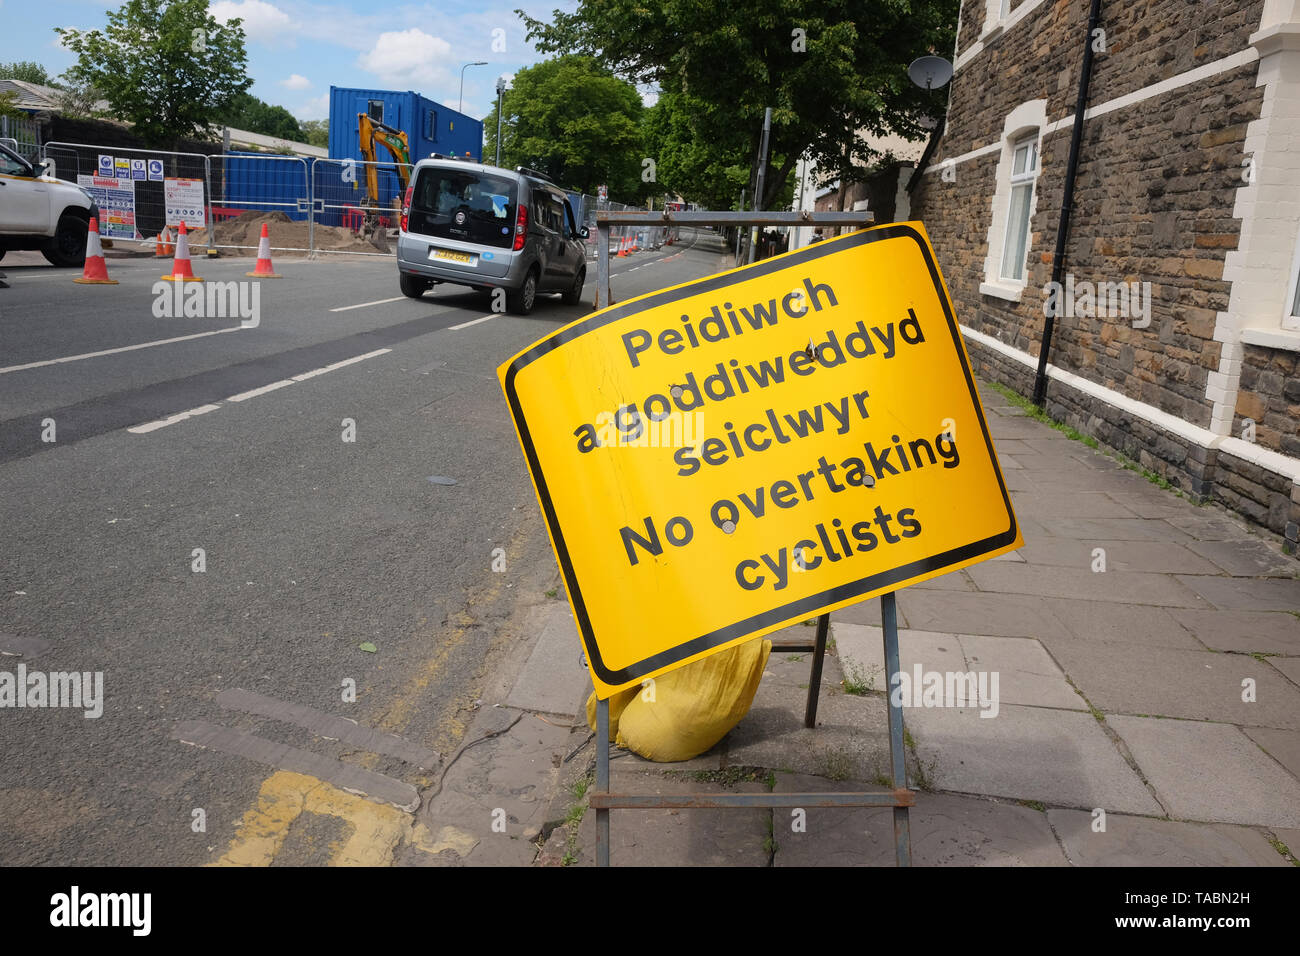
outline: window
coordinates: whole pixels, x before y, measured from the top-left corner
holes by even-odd
[[[436,131],[437,123],[437,114],[435,110],[430,109],[426,111],[425,122],[425,138],[431,141],[436,141],[437,137]]]
[[[1013,151],[1010,200],[1000,274],[1001,278],[1018,282],[1025,281],[1025,267],[1034,184],[1038,168],[1038,151],[1037,138],[1033,137],[1015,144]]]
[[[999,19],[1005,19],[1010,14],[1011,8],[1011,0],[1000,0]]]
[[[367,112],[369,118],[380,123],[384,122],[384,101],[373,99],[368,101]]]

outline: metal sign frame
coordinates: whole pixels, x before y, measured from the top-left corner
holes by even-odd
[[[610,783],[609,699],[597,699],[596,717],[597,758],[595,787],[589,792],[589,806],[596,811],[596,863],[604,868],[610,865],[610,811],[618,809],[702,809],[851,808],[892,807],[896,863],[900,866],[911,866],[909,808],[915,805],[915,792],[906,786],[903,706],[888,693],[888,727],[891,762],[891,790],[883,792],[682,794],[673,796],[611,792]],[[871,212],[716,212],[710,211],[614,212],[600,209],[595,215],[598,232],[596,309],[614,304],[609,271],[610,227],[624,225],[731,225],[747,227],[769,225],[823,225],[867,227],[875,221]],[[806,728],[815,728],[822,671],[830,620],[829,613],[818,617],[814,644],[774,643],[772,652],[785,653],[809,651],[813,652],[804,724]],[[896,674],[900,671],[895,592],[881,594],[883,642],[886,674]]]

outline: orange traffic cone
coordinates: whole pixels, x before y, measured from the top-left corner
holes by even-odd
[[[626,248],[626,238],[620,238],[618,250],[616,254],[617,257],[626,257],[627,253]]]
[[[172,273],[161,277],[163,281],[194,282],[203,280],[193,274],[188,243],[186,224],[183,219],[179,224],[175,248]]]
[[[156,245],[155,258],[166,258],[173,254],[173,250],[170,238],[170,233],[168,227],[164,226],[157,236]]]
[[[97,219],[91,218],[89,222],[86,253],[82,277],[74,279],[74,282],[82,284],[118,284],[117,280],[113,280],[108,277],[106,262],[103,252],[99,235]]]
[[[262,223],[258,252],[258,257],[254,271],[246,273],[247,276],[262,278],[281,278],[282,276],[274,272],[270,254],[268,223]]]

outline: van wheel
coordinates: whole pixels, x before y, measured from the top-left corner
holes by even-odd
[[[578,271],[573,283],[562,295],[562,303],[569,305],[575,305],[579,303],[585,279],[585,266]]]
[[[510,312],[519,315],[527,315],[531,313],[535,305],[537,288],[537,269],[531,269],[527,274],[522,286],[517,290],[507,291],[507,306]]]
[[[80,267],[84,265],[89,221],[73,213],[64,213],[59,219],[54,238],[41,249],[43,256],[53,265],[59,267]]]
[[[425,291],[429,288],[428,280],[418,277],[400,273],[399,276],[399,283],[402,293],[406,296],[413,298],[420,298]]]

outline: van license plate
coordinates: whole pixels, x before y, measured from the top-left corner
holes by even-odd
[[[472,254],[436,248],[430,250],[430,258],[451,261],[459,263],[473,265],[475,262],[476,257]]]

